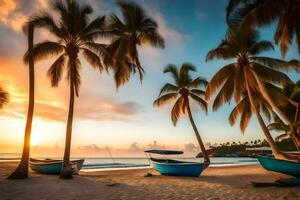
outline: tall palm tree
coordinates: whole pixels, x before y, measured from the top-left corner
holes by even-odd
[[[108,56],[106,56],[105,63],[112,68],[114,72],[114,76],[116,83],[117,87],[127,82],[129,79],[132,73],[136,72],[136,69],[139,73],[141,81],[143,79],[144,70],[139,59],[138,46],[143,46],[148,44],[154,47],[164,48],[164,40],[158,32],[158,24],[152,19],[147,16],[143,8],[137,4],[133,2],[125,1],[118,1],[117,5],[120,9],[122,14],[123,20],[118,17],[117,15],[113,14],[110,16],[108,25],[107,30],[112,36],[111,44],[107,47]]]
[[[294,61],[288,62],[279,59],[257,56],[261,53],[274,48],[271,42],[262,40],[260,42],[258,32],[252,29],[246,29],[238,26],[229,30],[228,31],[225,38],[218,47],[210,51],[207,55],[207,61],[217,58],[218,59],[233,59],[236,61],[225,66],[214,75],[207,88],[206,93],[206,99],[210,98],[219,90],[217,95],[214,100],[213,106],[213,110],[217,110],[222,105],[230,101],[233,97],[238,104],[246,91],[252,110],[255,114],[275,157],[280,158],[286,158],[285,154],[279,151],[269,131],[266,126],[257,106],[255,102],[255,94],[261,95],[272,107],[269,96],[267,96],[269,93],[264,85],[268,83],[280,84],[282,85],[288,83],[290,80],[288,76],[278,70],[289,70],[295,68]]]
[[[190,101],[191,99],[195,102],[207,113],[207,102],[203,98],[205,94],[204,90],[198,88],[202,86],[206,87],[207,82],[204,78],[200,77],[193,79],[190,75],[190,71],[196,72],[196,68],[192,64],[184,63],[178,71],[177,67],[174,65],[167,65],[163,73],[170,73],[175,83],[167,83],[163,86],[161,90],[158,98],[153,102],[154,106],[160,106],[174,100],[179,96],[174,105],[171,112],[171,118],[175,127],[180,116],[184,115],[187,112],[189,118],[197,139],[203,155],[205,163],[209,164],[210,162],[209,158],[204,145],[197,128],[193,118],[190,106]]]
[[[241,22],[248,27],[254,25],[265,25],[275,21],[278,19],[276,31],[274,37],[275,42],[280,45],[280,49],[283,56],[285,56],[289,48],[293,41],[293,37],[296,36],[296,40],[298,47],[298,51],[300,54],[300,15],[299,17],[300,9],[300,0],[229,0],[227,11],[227,21],[231,24],[236,24]]]
[[[47,74],[50,77],[52,86],[57,87],[65,69],[67,73],[67,78],[70,89],[69,109],[67,122],[65,147],[64,156],[64,162],[60,177],[65,179],[72,178],[72,170],[70,164],[70,155],[71,141],[73,117],[74,101],[75,96],[79,98],[79,89],[81,81],[80,72],[80,65],[79,52],[89,62],[91,66],[100,70],[101,73],[104,68],[101,58],[105,52],[105,45],[101,44],[95,42],[95,39],[105,35],[103,30],[105,18],[103,17],[98,17],[92,21],[88,20],[93,10],[89,5],[80,5],[74,0],[67,0],[63,2],[59,0],[54,0],[51,5],[54,11],[56,11],[60,16],[59,21],[55,21],[50,14],[45,12],[32,18],[31,23],[38,27],[42,27],[51,32],[56,39],[55,41],[44,41],[33,46],[34,60],[37,61],[49,56],[58,55],[58,57],[50,67]]]
[[[9,100],[9,96],[7,92],[1,87],[0,88],[0,109],[4,107],[3,106],[7,104]]]
[[[28,23],[24,26],[24,30],[27,31],[28,39],[28,50],[26,54],[27,58],[27,62],[29,67],[29,99],[27,117],[25,129],[24,141],[22,155],[21,160],[17,168],[8,178],[11,179],[24,179],[28,177],[28,169],[30,150],[30,145],[31,131],[33,118],[34,106],[34,67],[33,48],[34,28],[33,24],[29,23]]]

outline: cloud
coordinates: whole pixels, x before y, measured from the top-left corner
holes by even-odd
[[[129,152],[137,152],[142,151],[144,150],[140,147],[139,146],[137,142],[135,142],[131,144],[128,149]]]
[[[190,152],[198,152],[199,150],[199,146],[198,148],[195,144],[191,143],[188,143],[184,145],[184,150]]]
[[[134,142],[127,147],[126,146],[122,147],[114,147],[105,145],[101,145],[94,143],[95,144],[77,145],[72,145],[71,154],[72,152],[72,157],[110,157],[112,154],[112,157],[141,157],[145,156],[144,151],[151,149],[166,149],[179,150],[183,150],[186,157],[193,157],[200,152],[200,148],[193,144],[194,143],[183,144],[183,146],[176,146],[176,147],[168,145],[164,145],[158,144],[155,140],[153,142],[147,145],[142,145],[137,142]],[[61,143],[61,145],[54,144],[52,145],[32,145],[31,150],[32,156],[46,156],[50,157],[55,156],[55,157],[59,156],[63,157],[64,147]],[[0,145],[1,149],[16,149],[16,148],[21,150],[20,146]]]
[[[130,116],[139,113],[140,109],[139,105],[133,102],[129,102],[121,103],[117,102],[112,99],[96,99],[89,98],[86,100],[82,100],[80,104],[77,104],[74,109],[74,118],[81,120],[108,121],[130,121]],[[35,106],[34,117],[40,119],[48,121],[54,121],[65,122],[67,118],[68,110],[67,105],[61,102],[35,100]],[[27,111],[27,106],[28,100],[24,98],[23,100],[19,100],[13,101],[4,109],[0,111],[1,115],[4,116],[18,118],[25,118]],[[14,95],[10,94],[12,99],[16,98]]]
[[[18,5],[14,0],[0,0],[0,22],[5,25],[10,27],[14,30],[17,31],[21,31],[22,29],[22,27],[27,18],[26,15],[19,10]]]
[[[148,16],[151,16],[158,24],[158,30],[161,35],[165,38],[168,44],[166,45],[178,45],[182,43],[187,39],[189,38],[189,36],[180,32],[169,26],[169,25],[163,17],[161,13],[157,10],[155,10],[146,5],[144,5],[145,9],[147,12]]]

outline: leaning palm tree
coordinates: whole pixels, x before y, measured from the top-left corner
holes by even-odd
[[[278,70],[289,70],[295,68],[294,61],[288,62],[283,61],[283,60],[259,56],[260,53],[274,48],[271,42],[267,41],[259,41],[259,37],[258,32],[252,29],[245,29],[240,27],[236,27],[228,31],[225,38],[218,47],[210,51],[207,55],[206,61],[214,59],[233,59],[236,61],[225,66],[214,75],[209,84],[206,91],[206,99],[209,99],[219,91],[214,100],[213,106],[213,110],[217,110],[222,105],[230,101],[233,97],[237,103],[240,102],[244,92],[247,93],[252,110],[255,114],[275,157],[280,158],[286,158],[285,154],[279,151],[269,131],[266,126],[257,106],[254,99],[254,94],[259,94],[274,108],[272,103],[268,97],[270,97],[265,84],[269,83],[280,84],[282,85],[288,83],[290,80],[288,76]]]
[[[143,8],[137,4],[133,2],[123,1],[119,1],[117,4],[121,11],[123,18],[123,20],[118,17],[117,15],[113,14],[110,16],[107,31],[112,37],[111,44],[107,47],[108,56],[106,56],[105,63],[112,68],[114,72],[114,76],[116,83],[117,87],[127,82],[132,74],[138,70],[141,81],[143,77],[144,71],[139,59],[138,46],[143,46],[148,44],[154,47],[164,48],[164,40],[158,32],[158,24],[152,19],[147,16]]]
[[[300,11],[300,0],[230,0],[228,4],[227,11],[227,20],[229,24],[233,24],[242,23],[248,27],[254,25],[260,25],[258,26],[269,24],[277,20],[277,26],[276,31],[274,37],[275,42],[280,45],[280,49],[283,56],[285,56],[289,48],[293,41],[294,35],[297,40],[298,50],[300,54],[300,19],[299,15]]]
[[[43,13],[32,18],[31,23],[35,25],[35,27],[42,27],[51,32],[56,39],[55,41],[44,41],[33,46],[34,60],[37,61],[50,56],[58,55],[58,57],[50,67],[47,75],[50,77],[52,86],[57,87],[62,77],[64,69],[67,71],[67,78],[70,89],[69,112],[67,121],[66,136],[63,167],[60,176],[62,178],[72,178],[72,170],[70,164],[70,155],[71,141],[73,117],[74,101],[75,96],[79,98],[79,89],[81,81],[80,72],[80,66],[79,53],[82,53],[83,57],[88,61],[91,66],[100,70],[100,72],[104,69],[101,58],[104,53],[105,55],[105,45],[101,44],[95,42],[95,39],[101,36],[104,36],[103,31],[105,17],[99,17],[90,22],[89,16],[92,12],[92,8],[88,5],[80,5],[74,0],[68,0],[63,2],[59,0],[54,0],[51,5],[52,7],[60,16],[59,21],[55,21],[51,15],[47,13]],[[28,61],[28,56],[24,58]]]
[[[184,63],[178,71],[177,67],[174,65],[167,65],[163,73],[170,73],[176,84],[166,83],[161,90],[158,98],[154,102],[154,106],[160,106],[174,100],[179,96],[175,103],[171,112],[171,118],[174,125],[175,126],[180,116],[184,115],[187,112],[189,118],[197,139],[203,155],[205,163],[209,164],[210,162],[209,158],[204,145],[197,128],[193,118],[190,106],[190,100],[192,100],[198,104],[201,108],[203,110],[207,113],[207,102],[203,98],[205,94],[204,90],[198,88],[202,86],[206,87],[207,82],[204,78],[200,77],[193,79],[190,75],[190,71],[196,72],[196,68],[192,64]]]
[[[8,178],[11,179],[24,179],[28,177],[28,169],[30,150],[30,145],[31,131],[33,118],[34,106],[34,68],[33,47],[34,27],[32,23],[27,23],[24,27],[25,32],[27,32],[28,38],[28,50],[26,55],[27,57],[27,61],[29,68],[29,99],[27,117],[25,129],[24,141],[22,155],[21,160],[17,168]]]

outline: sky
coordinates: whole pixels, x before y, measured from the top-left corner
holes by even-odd
[[[196,155],[199,150],[196,139],[188,118],[184,115],[180,120],[175,128],[170,119],[171,104],[160,108],[154,108],[152,104],[164,83],[173,81],[168,75],[162,73],[165,66],[170,63],[178,65],[187,62],[194,64],[197,68],[197,73],[193,77],[202,76],[209,80],[223,66],[230,61],[221,60],[205,62],[206,55],[209,50],[216,47],[224,36],[227,28],[225,21],[226,0],[191,0],[187,1],[175,0],[142,0],[137,2],[145,9],[147,14],[157,22],[159,26],[158,30],[165,39],[166,45],[165,49],[157,49],[146,46],[139,47],[140,60],[146,72],[142,85],[136,74],[127,84],[116,90],[112,74],[101,74],[82,59],[82,67],[81,71],[82,81],[79,98],[75,98],[75,105],[72,141],[72,156],[109,156],[107,146],[114,156],[141,156],[144,149],[159,148],[179,149],[184,150],[192,155]],[[28,67],[23,63],[22,58],[27,47],[27,41],[25,36],[22,32],[22,25],[29,17],[44,10],[52,13],[47,0],[0,0],[0,85],[10,94],[10,103],[0,111],[0,153],[21,153],[23,141],[28,99]],[[36,63],[35,107],[31,146],[33,155],[46,156],[62,156],[65,138],[65,132],[68,109],[69,94],[67,81],[63,79],[57,88],[52,88],[46,73],[54,58]],[[195,120],[202,138],[206,145],[227,142],[249,141],[264,138],[262,132],[258,126],[256,119],[252,119],[245,133],[241,134],[238,125],[231,127],[228,121],[228,117],[234,105],[234,101],[230,105],[224,106],[214,113],[210,108],[207,115],[195,104],[191,104]],[[95,9],[91,18],[115,13],[121,16],[115,1],[84,0]],[[273,40],[274,24],[260,29],[262,39]],[[35,31],[35,42],[53,38],[49,32],[39,29]],[[300,58],[293,45],[285,59]],[[277,46],[275,51],[265,53],[264,55],[281,58]],[[291,72],[291,79],[296,80],[300,76]]]

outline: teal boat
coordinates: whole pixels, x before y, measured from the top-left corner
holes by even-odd
[[[149,160],[152,168],[158,172],[163,175],[178,176],[183,176],[198,177],[207,166],[208,165],[204,163],[192,162],[187,162],[170,159],[163,159],[153,158],[152,159],[151,154],[158,154],[166,156],[167,155],[176,155],[183,154],[183,152],[182,151],[162,150],[149,150],[144,152],[149,154]]]
[[[270,171],[272,171],[296,177],[300,177],[300,162],[296,162],[292,161],[282,160],[276,159],[272,157],[263,157],[261,156],[257,158],[260,164],[266,169]]]
[[[63,164],[63,160],[44,159],[36,159],[30,158],[30,168],[34,171],[38,173],[47,174],[59,174],[62,168]],[[73,172],[73,174],[77,174],[82,167],[84,162],[84,159],[81,159],[77,160],[73,160],[71,161],[71,165]]]

